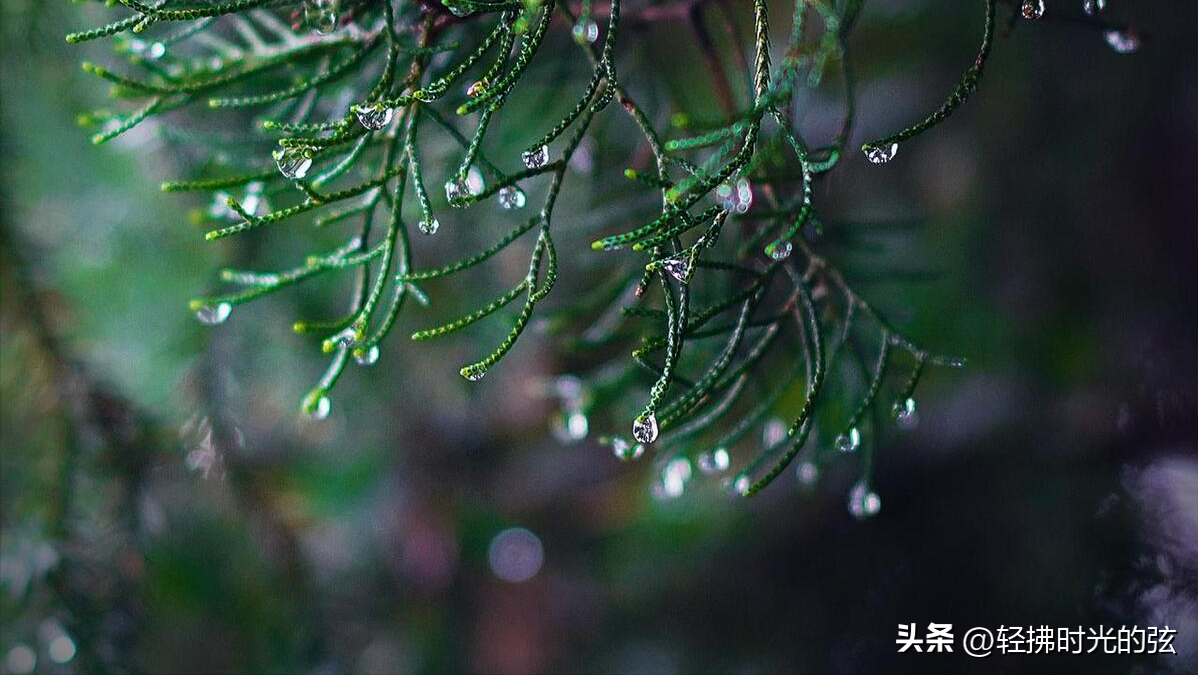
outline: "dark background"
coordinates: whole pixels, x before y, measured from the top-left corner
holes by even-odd
[[[0,671],[13,671],[32,650],[40,672],[776,672],[1198,672],[1198,107],[1198,6],[1188,0],[1108,3],[1107,18],[1139,25],[1146,39],[1138,54],[1116,55],[1068,3],[1051,2],[1048,16],[1001,35],[979,93],[944,125],[908,145],[884,168],[851,156],[822,190],[828,212],[845,219],[915,220],[917,229],[880,228],[881,252],[845,265],[886,270],[888,260],[918,260],[935,279],[867,283],[927,345],[970,358],[964,371],[932,371],[921,389],[921,426],[878,447],[879,517],[858,523],[844,509],[852,469],[831,473],[815,493],[801,493],[789,476],[753,501],[731,500],[716,484],[699,484],[675,501],[650,497],[650,461],[621,465],[593,440],[614,423],[597,418],[586,441],[564,445],[549,432],[554,403],[537,392],[555,360],[552,342],[531,336],[485,381],[470,387],[455,373],[459,364],[495,341],[489,333],[436,346],[390,344],[372,369],[351,370],[334,395],[334,415],[322,425],[299,419],[294,405],[322,367],[311,343],[288,332],[290,317],[312,300],[294,294],[242,309],[215,331],[197,324],[183,308],[239,250],[203,244],[185,211],[204,204],[159,194],[157,181],[182,171],[149,132],[97,150],[74,124],[75,114],[101,104],[105,89],[78,71],[77,60],[103,57],[104,45],[69,48],[60,36],[105,14],[61,2],[19,0],[2,5],[2,269]],[[974,53],[980,3],[878,2],[868,10],[852,40],[861,78],[860,141],[937,106]],[[1022,655],[969,659],[960,653],[959,639],[970,626],[1099,626],[1175,627],[1176,657]],[[487,560],[492,539],[514,525],[533,531],[544,549],[544,564],[527,583],[501,581]],[[895,654],[896,623],[953,623],[959,646],[953,655]],[[671,50],[672,30],[661,26],[632,28],[629,73]],[[618,208],[587,194],[575,197],[581,241],[618,223]],[[76,651],[61,665],[50,654],[65,636]],[[579,245],[562,253],[567,267],[591,254]],[[473,290],[446,284],[437,291],[473,300]],[[703,95],[702,84],[682,82],[683,98]],[[813,98],[813,122],[832,104]],[[529,89],[555,86],[545,73]]]

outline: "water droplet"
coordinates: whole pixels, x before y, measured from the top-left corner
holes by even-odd
[[[764,447],[769,448],[773,447],[782,442],[787,436],[787,426],[785,422],[778,418],[772,418],[764,424],[762,431],[762,443]]]
[[[710,452],[700,455],[697,460],[698,467],[704,474],[712,474],[721,472],[727,470],[730,466],[730,454],[726,448],[720,447]]]
[[[223,323],[230,316],[232,309],[232,305],[226,302],[222,302],[214,305],[205,305],[196,310],[196,317],[202,323],[209,325],[215,325]]]
[[[895,403],[892,409],[893,416],[898,427],[904,430],[910,430],[915,428],[919,422],[919,416],[916,407],[916,399],[908,397],[905,401]]]
[[[310,152],[299,148],[283,148],[273,152],[272,155],[275,160],[281,174],[286,178],[294,180],[305,178],[313,162]]]
[[[672,276],[677,280],[686,284],[690,268],[690,259],[671,258],[662,262],[662,267]]]
[[[881,502],[879,495],[872,491],[868,483],[863,478],[853,486],[850,492],[848,504],[848,510],[853,517],[859,520],[863,520],[876,515],[880,512]]]
[[[811,461],[805,461],[800,463],[796,469],[796,477],[801,487],[808,488],[813,486],[819,481],[820,471],[818,465]]]
[[[1021,7],[1021,13],[1024,19],[1033,20],[1041,18],[1045,12],[1046,8],[1045,0],[1023,0]]]
[[[1093,17],[1105,9],[1106,0],[1083,0],[1083,9],[1086,14]]]
[[[473,11],[469,6],[459,4],[450,0],[443,2],[444,6],[456,17],[463,18],[470,15]]]
[[[357,364],[364,366],[373,365],[379,360],[380,352],[378,345],[373,345],[363,352],[354,354],[354,357]]]
[[[338,20],[338,0],[305,0],[304,7],[304,21],[306,26],[320,34],[330,34],[336,29]]]
[[[486,370],[475,368],[464,368],[459,372],[464,378],[472,382],[476,382],[482,379],[486,373]]]
[[[585,438],[589,430],[589,421],[586,415],[580,410],[575,409],[562,412],[555,420],[554,429],[555,436],[561,441],[565,443],[577,442]]]
[[[638,442],[646,444],[651,444],[657,439],[659,431],[658,424],[655,415],[651,413],[647,416],[638,416],[634,421],[632,425],[632,435]]]
[[[361,125],[367,129],[376,131],[385,128],[392,120],[394,113],[393,109],[380,103],[370,105],[361,105],[356,110],[357,118]]]
[[[466,179],[466,186],[471,195],[477,195],[483,192],[485,188],[485,180],[480,170],[472,165],[467,172]]]
[[[418,223],[418,227],[421,232],[426,235],[431,235],[436,233],[440,227],[439,220],[435,218],[428,220],[422,220]]]
[[[323,390],[318,389],[309,393],[304,399],[302,403],[302,412],[311,419],[318,420],[323,420],[327,418],[331,411],[331,401],[327,395]]]
[[[735,492],[742,496],[747,496],[751,488],[752,484],[750,478],[746,475],[739,475],[732,484]]]
[[[1104,38],[1109,47],[1116,52],[1120,54],[1129,54],[1134,53],[1140,49],[1140,38],[1137,32],[1133,29],[1121,30],[1109,30],[1104,33]]]
[[[473,98],[477,97],[483,94],[488,84],[487,80],[485,78],[474,82],[467,88],[466,93],[467,96]]]
[[[892,143],[886,146],[865,146],[863,150],[867,158],[871,163],[878,164],[883,164],[888,162],[893,159],[897,152],[898,147],[898,143]]]
[[[526,195],[519,187],[513,186],[508,186],[501,189],[498,194],[498,200],[501,207],[507,210],[520,209],[524,207],[526,203]]]
[[[539,148],[522,153],[521,159],[526,168],[531,169],[541,168],[547,164],[549,160],[549,151],[546,145],[539,146]]]
[[[793,251],[793,244],[789,241],[775,241],[765,247],[765,253],[771,260],[780,261],[789,258]]]
[[[597,40],[599,32],[598,24],[592,20],[577,23],[573,28],[572,32],[575,40],[580,43],[593,43]]]
[[[661,498],[670,499],[677,498],[684,493],[686,486],[692,475],[692,467],[688,458],[678,457],[671,460],[666,464],[661,473],[661,481],[654,493]]]
[[[348,327],[331,337],[330,341],[336,348],[343,349],[347,349],[355,344],[357,340],[357,331],[352,327]]]
[[[859,449],[861,442],[861,437],[859,429],[854,426],[845,433],[840,435],[836,440],[835,445],[838,451],[844,453],[852,453]]]
[[[717,201],[726,211],[741,214],[746,213],[751,207],[753,200],[752,186],[746,178],[739,178],[735,184],[725,183],[718,186],[715,191],[715,197]]]
[[[646,447],[641,443],[631,444],[624,437],[615,437],[611,439],[611,444],[613,455],[618,459],[622,461],[631,461],[637,459],[643,455]]]
[[[469,189],[464,179],[460,177],[456,177],[446,182],[444,187],[447,200],[454,206],[462,206],[461,202],[469,193]]]

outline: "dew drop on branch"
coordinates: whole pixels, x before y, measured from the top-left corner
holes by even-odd
[[[874,164],[883,164],[892,160],[896,155],[898,148],[898,143],[893,143],[883,146],[867,146],[863,148],[863,151],[870,162]]]
[[[849,495],[848,510],[853,517],[859,520],[863,520],[877,515],[881,508],[881,499],[863,478],[857,482],[852,488]]]
[[[852,453],[859,449],[861,442],[861,437],[859,429],[854,426],[845,433],[840,435],[836,440],[835,444],[838,451],[842,453]]]
[[[526,195],[519,187],[513,186],[508,186],[501,189],[498,193],[498,201],[501,207],[507,210],[521,209],[526,205]]]
[[[327,394],[322,390],[315,390],[307,395],[304,400],[302,406],[303,413],[308,417],[315,420],[323,420],[327,418],[331,411],[331,401]]]
[[[364,366],[374,365],[379,360],[380,352],[378,345],[373,345],[364,351],[359,353],[355,353],[354,357],[357,364]]]
[[[766,247],[764,252],[771,260],[780,261],[789,258],[793,251],[793,244],[789,241],[778,240],[771,243]]]
[[[305,178],[312,165],[313,161],[311,155],[308,151],[297,148],[282,148],[272,153],[280,172],[285,178],[295,180]]]
[[[1021,7],[1021,14],[1025,20],[1036,20],[1042,17],[1046,10],[1046,5],[1045,0],[1023,0]]]
[[[338,21],[338,0],[304,0],[304,21],[306,26],[318,33],[327,35],[335,31]]]
[[[905,430],[910,430],[915,428],[919,422],[919,417],[915,399],[909,397],[904,401],[895,403],[892,409],[892,413],[896,423],[899,428]]]
[[[1090,16],[1094,16],[1101,12],[1105,9],[1106,0],[1083,0],[1083,9],[1086,14]]]
[[[651,413],[646,416],[638,416],[634,421],[632,425],[632,435],[638,442],[646,444],[651,444],[658,438],[659,429],[655,414]]]
[[[432,235],[436,233],[440,226],[439,220],[435,218],[430,219],[423,219],[418,223],[418,227],[422,234],[428,235]]]
[[[539,148],[522,153],[521,158],[522,162],[527,169],[537,169],[546,165],[549,160],[549,151],[546,145],[539,146]]]
[[[676,258],[671,258],[662,262],[662,268],[677,280],[686,284],[688,274],[690,269],[690,261]]]
[[[735,479],[732,484],[733,491],[742,496],[746,496],[748,495],[752,485],[751,479],[746,475],[742,474]]]
[[[377,131],[386,127],[392,120],[394,113],[393,109],[380,103],[370,105],[365,105],[359,106],[356,110],[357,119],[362,126],[368,130]]]
[[[232,305],[226,302],[222,302],[214,305],[205,305],[196,310],[196,318],[202,323],[209,325],[215,325],[220,324],[226,321],[230,315],[232,310]]]
[[[443,5],[456,17],[463,18],[470,15],[473,11],[469,6],[455,2],[452,0],[444,0]]]

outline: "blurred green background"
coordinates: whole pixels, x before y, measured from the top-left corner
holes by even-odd
[[[650,497],[651,461],[622,465],[594,440],[611,422],[594,418],[588,439],[565,444],[552,433],[555,402],[542,393],[557,360],[551,341],[529,335],[491,378],[472,386],[455,374],[459,365],[499,338],[494,331],[433,346],[390,343],[377,366],[348,371],[323,424],[300,419],[295,404],[323,367],[312,342],[288,331],[298,308],[321,307],[344,288],[281,296],[238,310],[225,326],[205,328],[186,311],[186,300],[212,287],[216,267],[245,256],[238,243],[206,245],[185,211],[206,205],[159,193],[158,181],[186,171],[151,132],[95,149],[73,120],[104,101],[105,87],[77,70],[80,58],[103,60],[107,45],[67,46],[61,36],[104,15],[63,1],[11,0],[1,7],[0,358],[0,672],[961,672],[1198,672],[1198,226],[1193,199],[1198,180],[1198,7],[1190,0],[1110,4],[1109,16],[1140,26],[1145,44],[1137,55],[1116,55],[1093,27],[1050,16],[1001,36],[978,95],[948,122],[907,147],[883,170],[854,155],[823,185],[822,203],[834,222],[917,222],[920,227],[840,228],[874,243],[841,261],[869,293],[929,346],[970,358],[966,370],[930,373],[921,393],[922,425],[878,448],[881,515],[862,524],[844,509],[852,468],[830,474],[816,493],[802,493],[789,477],[749,503],[731,499],[712,481],[667,502]],[[852,42],[861,82],[858,140],[883,133],[937,105],[973,54],[980,4],[907,1],[870,6]],[[1169,626],[1178,630],[1175,657],[896,655],[896,623],[953,623],[958,639],[969,626]],[[589,236],[621,223],[619,207],[604,203],[604,173],[569,198],[579,229],[563,248],[565,293],[587,286]],[[629,25],[630,73],[672,49],[672,27]],[[437,288],[442,317],[477,299],[472,289],[450,283]],[[600,127],[596,160],[621,158],[619,135]],[[836,112],[832,96],[807,100],[816,129]],[[937,273],[931,281],[886,275],[910,262]],[[705,93],[685,79],[671,95],[685,103]],[[526,86],[552,97],[552,73],[543,72]]]

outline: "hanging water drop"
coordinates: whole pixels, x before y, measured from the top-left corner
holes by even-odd
[[[775,241],[766,246],[764,253],[772,260],[779,261],[787,259],[793,253],[793,244],[789,241]]]
[[[546,165],[549,160],[549,151],[547,145],[543,145],[538,148],[524,152],[521,156],[521,160],[527,169],[537,169]]]
[[[819,480],[820,471],[817,464],[811,461],[804,461],[799,464],[796,469],[796,477],[801,487],[806,488],[813,487]]]
[[[469,194],[469,189],[463,177],[456,177],[446,182],[444,187],[447,200],[452,206],[460,207],[464,206],[463,201],[465,197]]]
[[[659,431],[657,420],[653,413],[650,413],[646,416],[638,416],[634,421],[632,425],[632,435],[638,442],[646,444],[651,444],[657,439]]]
[[[904,401],[895,403],[892,409],[893,416],[898,427],[904,430],[910,430],[915,428],[919,422],[919,417],[916,406],[916,402],[914,398],[909,397]]]
[[[876,164],[883,164],[888,162],[894,158],[898,149],[898,143],[893,143],[883,146],[867,146],[863,147],[863,151],[870,162]]]
[[[378,345],[372,345],[367,350],[356,352],[354,356],[356,363],[363,366],[373,365],[379,360],[380,352]]]
[[[293,180],[303,179],[307,174],[313,163],[311,153],[304,149],[288,147],[276,150],[272,154],[280,172],[285,178]]]
[[[587,43],[593,43],[597,40],[599,32],[598,24],[594,20],[589,20],[585,22],[580,22],[575,25],[572,30],[573,36],[576,42],[580,44]]]
[[[662,262],[662,268],[677,280],[686,284],[690,269],[690,259],[685,259],[671,258]]]
[[[861,437],[859,429],[854,426],[849,429],[846,433],[839,435],[835,443],[837,451],[844,453],[852,453],[859,449],[861,442]]]
[[[701,471],[706,474],[712,474],[722,472],[728,469],[730,465],[730,454],[726,448],[720,447],[708,452],[698,456],[697,463]]]
[[[618,459],[622,461],[631,461],[637,459],[643,455],[645,449],[644,445],[639,443],[631,444],[622,437],[615,437],[611,439],[611,444],[613,455]]]
[[[1138,33],[1132,29],[1124,30],[1109,30],[1104,33],[1104,39],[1111,49],[1120,54],[1129,54],[1134,53],[1139,50],[1140,44],[1140,39]]]
[[[428,220],[423,219],[418,223],[418,227],[422,234],[428,235],[432,235],[436,233],[440,227],[439,220],[435,218]]]
[[[750,478],[746,475],[739,475],[732,484],[733,490],[738,494],[742,496],[746,496],[748,495],[752,485]]]
[[[304,23],[310,29],[322,34],[331,34],[336,29],[338,20],[338,0],[305,0],[304,7]]]
[[[876,515],[880,512],[881,502],[879,495],[872,491],[865,479],[861,479],[851,488],[848,504],[848,510],[853,517],[859,520],[863,520]]]
[[[331,401],[325,392],[320,388],[309,393],[305,398],[302,404],[302,410],[305,415],[314,420],[322,420],[327,418],[331,411]]]
[[[383,129],[391,122],[395,110],[380,103],[369,105],[362,105],[356,108],[357,118],[361,125],[369,130],[376,131]]]
[[[501,207],[507,210],[521,209],[526,205],[526,195],[519,187],[513,186],[508,186],[501,189],[498,194],[498,201]]]
[[[473,11],[470,7],[451,0],[444,0],[443,5],[448,9],[450,13],[459,18],[463,18],[470,15]]]
[[[1046,5],[1045,0],[1023,0],[1021,7],[1021,13],[1024,19],[1031,20],[1035,20],[1042,17],[1046,10]]]
[[[1106,0],[1083,0],[1083,9],[1086,14],[1090,16],[1094,16],[1101,12],[1105,9]]]
[[[459,373],[466,379],[472,382],[476,382],[482,379],[486,373],[485,370],[477,368],[462,368]]]
[[[214,305],[206,305],[199,307],[196,311],[196,317],[202,323],[209,325],[215,325],[220,324],[227,320],[232,310],[232,305],[226,302],[222,302]]]

